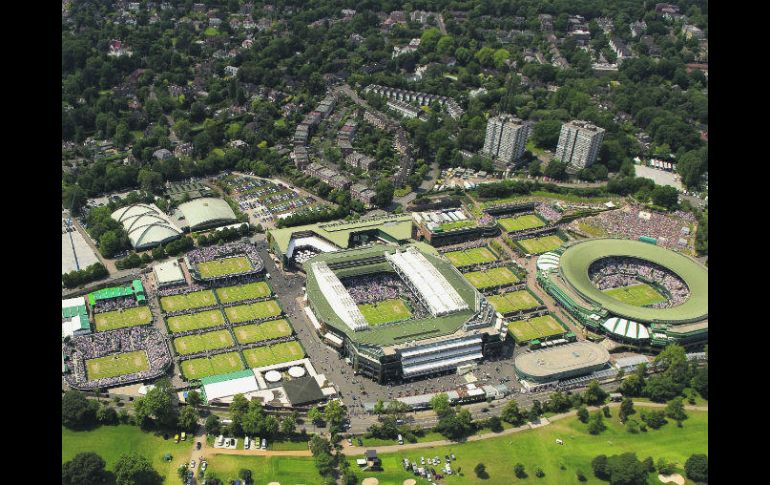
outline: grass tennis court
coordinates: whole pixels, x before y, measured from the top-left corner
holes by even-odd
[[[190,335],[174,339],[173,344],[178,354],[185,355],[204,351],[205,350],[213,350],[235,346],[234,345],[233,339],[228,330],[218,330],[220,331],[208,332],[202,334]]]
[[[212,278],[226,275],[243,273],[252,270],[251,262],[244,256],[239,256],[198,263],[197,266],[198,272],[202,278]]]
[[[226,315],[231,323],[238,323],[267,317],[280,315],[281,309],[276,300],[269,300],[246,305],[241,305],[225,308]]]
[[[90,380],[120,376],[145,371],[149,369],[149,363],[147,355],[143,349],[139,351],[117,354],[94,359],[86,360],[87,378]]]
[[[499,267],[486,270],[471,272],[462,275],[477,289],[481,289],[509,284],[518,282],[519,278],[507,267]]]
[[[527,342],[535,339],[562,334],[567,331],[550,315],[544,315],[544,316],[533,318],[527,321],[524,320],[509,322],[509,332],[517,342]]]
[[[130,308],[95,314],[95,324],[97,332],[122,328],[133,326],[149,324],[152,320],[152,314],[148,306],[144,306]]]
[[[184,375],[187,379],[198,379],[209,376],[232,372],[244,369],[243,363],[237,352],[230,352],[228,353],[220,354],[207,358],[206,357],[188,360],[181,363],[181,368]]]
[[[498,295],[491,296],[487,298],[497,312],[504,314],[512,312],[534,308],[540,305],[538,301],[526,290],[521,290],[513,292],[505,293]]]
[[[652,286],[645,283],[644,283],[606,290],[602,291],[609,296],[627,304],[638,306],[645,306],[666,301],[666,297],[660,293]]]
[[[172,333],[205,328],[212,327],[224,324],[224,317],[219,309],[183,315],[171,317],[167,319],[168,327]]]
[[[182,310],[204,307],[217,304],[214,294],[211,290],[204,290],[190,293],[170,296],[160,298],[160,304],[162,309],[167,312],[172,312]]]
[[[260,281],[241,285],[219,288],[216,291],[220,302],[224,304],[246,300],[265,297],[271,295],[272,293],[267,283]]]
[[[488,248],[483,247],[465,250],[449,252],[444,254],[455,267],[461,267],[488,262],[497,261],[498,259]]]
[[[555,235],[550,235],[541,237],[521,240],[517,241],[525,250],[529,254],[541,254],[558,248],[563,244],[563,240],[559,237]]]
[[[251,324],[233,328],[235,334],[237,339],[241,344],[245,344],[267,340],[292,335],[292,329],[288,321],[284,319],[278,319],[256,324]]]
[[[533,214],[522,215],[522,216],[502,218],[497,221],[506,232],[513,232],[536,228],[544,226],[545,224],[542,220]]]
[[[357,305],[369,324],[373,326],[385,323],[403,320],[410,317],[411,312],[402,299],[399,298],[395,299],[391,299],[371,304]]]
[[[267,366],[300,359],[304,356],[304,352],[300,344],[296,341],[291,341],[268,346],[258,347],[250,349],[244,350],[243,354],[250,368]]]

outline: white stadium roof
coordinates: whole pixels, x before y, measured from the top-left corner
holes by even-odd
[[[364,330],[368,327],[368,323],[363,315],[344,286],[330,268],[326,262],[317,262],[312,264],[320,288],[322,293],[330,305],[349,328],[354,331]]]
[[[547,252],[538,257],[536,265],[538,270],[546,271],[556,269],[559,265],[560,257],[557,253],[551,252]]]
[[[182,233],[158,207],[153,204],[136,204],[121,208],[112,213],[111,217],[122,224],[128,235],[132,245],[136,249],[143,249],[163,244],[179,237]]]
[[[613,317],[606,320],[602,325],[610,333],[623,337],[637,340],[650,338],[650,334],[646,326],[630,320]]]
[[[185,281],[185,278],[177,260],[173,259],[169,261],[157,264],[153,268],[154,273],[155,271],[156,278],[159,285],[165,285]]]
[[[191,231],[199,229],[236,221],[237,219],[232,209],[227,202],[222,199],[207,197],[195,199],[179,205],[178,209],[182,212]]]
[[[310,246],[324,253],[339,251],[338,247],[330,243],[319,237],[313,236],[307,236],[309,237],[291,238],[286,255],[286,257],[290,259],[292,257],[294,250],[298,247]]]

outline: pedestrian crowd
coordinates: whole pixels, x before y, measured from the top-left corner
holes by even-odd
[[[535,212],[540,216],[547,220],[549,223],[553,223],[559,220],[563,216],[558,211],[551,206],[544,203],[540,203],[535,206]]]
[[[607,211],[585,220],[590,224],[597,224],[603,228],[612,236],[633,239],[637,239],[642,236],[651,237],[657,239],[657,244],[666,247],[672,247],[678,244],[680,239],[690,233],[688,225],[695,222],[695,218],[690,212],[676,211],[671,214],[665,214],[641,209],[640,206],[630,206],[620,210]]]
[[[127,296],[98,300],[91,307],[94,313],[100,313],[127,309],[139,306],[139,304],[134,295]]]

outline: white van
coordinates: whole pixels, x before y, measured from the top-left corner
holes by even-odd
[[[261,445],[260,449],[262,450],[266,450],[267,444],[267,442],[265,438],[264,437],[261,441]]]
[[[404,443],[401,433],[400,435],[399,433],[398,438],[398,443],[401,445],[405,444]]]
[[[247,435],[244,439],[244,449],[248,450],[250,446],[251,441],[249,437]]]
[[[217,439],[217,446],[222,446],[224,443],[224,437],[223,435],[219,435],[219,436]]]

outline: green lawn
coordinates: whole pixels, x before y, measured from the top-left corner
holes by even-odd
[[[216,291],[220,302],[224,304],[246,300],[260,298],[268,296],[272,293],[267,283],[260,281],[257,282],[234,286],[219,288]]]
[[[195,329],[199,329],[217,326],[225,323],[223,313],[218,309],[206,311],[167,318],[167,323],[169,328],[172,333]]]
[[[202,278],[211,278],[226,275],[243,273],[253,269],[250,261],[244,256],[233,257],[198,263],[197,268]]]
[[[539,302],[526,290],[520,290],[518,291],[505,293],[488,297],[487,299],[497,312],[504,314],[511,312],[533,308],[539,306]]]
[[[550,315],[545,315],[527,320],[514,321],[509,323],[509,333],[514,337],[517,342],[527,342],[534,339],[563,334],[567,331]]]
[[[498,259],[487,247],[481,247],[460,251],[449,252],[444,254],[454,266],[459,267],[488,262],[497,261]]]
[[[62,441],[62,463],[71,460],[76,454],[84,452],[95,452],[107,462],[107,470],[111,470],[122,454],[137,453],[145,456],[152,464],[153,468],[165,477],[164,484],[180,484],[176,471],[178,467],[189,460],[192,450],[193,443],[189,441],[175,443],[172,437],[167,440],[153,434],[141,431],[139,427],[126,425],[102,426],[90,431],[74,431],[61,427]],[[163,457],[167,452],[173,456],[171,462],[164,462]]]
[[[555,235],[550,235],[541,237],[521,240],[517,241],[525,250],[529,254],[540,254],[557,249],[564,243],[561,238]]]
[[[139,351],[111,355],[86,361],[87,376],[89,380],[119,376],[141,372],[149,369],[149,363],[147,355],[143,349]]]
[[[200,358],[188,360],[181,363],[182,372],[187,379],[199,379],[204,377],[232,372],[244,369],[243,363],[237,352],[228,352],[230,353],[219,354],[209,358]]]
[[[162,309],[167,312],[172,312],[182,310],[204,307],[214,305],[217,303],[212,290],[203,290],[185,294],[169,296],[160,298],[160,304]]]
[[[472,220],[462,220],[456,221],[446,223],[439,226],[444,232],[459,228],[472,227],[476,225],[476,222]]]
[[[586,426],[574,417],[562,419],[544,427],[495,438],[461,444],[378,455],[382,461],[384,472],[356,472],[359,478],[376,477],[381,485],[401,485],[405,479],[414,478],[412,472],[405,472],[401,463],[403,457],[418,462],[421,456],[430,457],[438,455],[443,460],[443,456],[453,452],[458,459],[452,462],[452,468],[456,473],[441,480],[445,484],[507,484],[511,483],[560,485],[581,483],[576,478],[576,471],[581,470],[587,478],[586,484],[607,484],[593,476],[590,462],[598,454],[610,455],[634,451],[641,461],[649,455],[656,461],[660,458],[675,462],[680,468],[692,453],[708,453],[708,412],[688,411],[689,419],[685,420],[681,429],[672,421],[657,430],[630,435],[617,420],[617,408],[613,408],[613,417],[605,420],[608,429],[596,436],[587,433]],[[514,479],[513,466],[519,462],[523,464],[528,475],[525,479]],[[472,470],[479,462],[485,464],[489,479],[479,479]],[[647,484],[660,484],[656,474],[650,474]],[[546,475],[541,478],[534,476],[535,467],[541,467]],[[356,469],[355,459],[360,456],[349,456],[351,468]],[[556,439],[564,440],[564,445],[556,445]]]
[[[246,344],[291,335],[292,329],[288,321],[284,319],[278,319],[256,324],[244,325],[233,329],[237,339],[242,344]]]
[[[97,332],[147,324],[152,323],[152,313],[148,306],[140,306],[131,308],[101,313],[96,314],[94,318]]]
[[[253,348],[244,350],[243,354],[250,368],[262,367],[271,365],[300,359],[304,356],[304,352],[298,341],[291,341],[273,345]]]
[[[209,465],[206,473],[212,472],[225,483],[238,478],[239,469],[248,469],[252,471],[252,478],[255,484],[264,485],[271,482],[276,481],[283,485],[312,485],[322,483],[323,479],[318,473],[312,457],[282,457],[246,456],[215,454],[208,454],[207,458]]]
[[[507,267],[498,267],[485,270],[466,273],[463,275],[476,289],[481,289],[514,283],[519,281],[518,277]]]
[[[220,331],[209,332],[201,334],[189,335],[174,339],[173,344],[177,353],[181,355],[191,354],[207,350],[213,350],[235,346],[234,345],[233,339],[228,330],[218,330]]]
[[[524,215],[515,217],[510,217],[498,219],[498,222],[503,229],[507,232],[512,232],[525,230],[544,226],[545,224],[540,218],[533,214]]]
[[[267,317],[280,315],[281,309],[276,300],[269,300],[251,304],[234,306],[225,308],[225,312],[228,318],[231,323],[237,323],[249,321]]]
[[[615,288],[602,291],[607,295],[624,303],[637,306],[645,306],[666,301],[666,297],[658,292],[655,288],[645,283],[633,285],[625,287]]]
[[[410,317],[412,314],[402,299],[398,298],[394,299],[386,300],[377,303],[360,305],[358,307],[369,324],[373,326],[385,323],[404,320]]]

